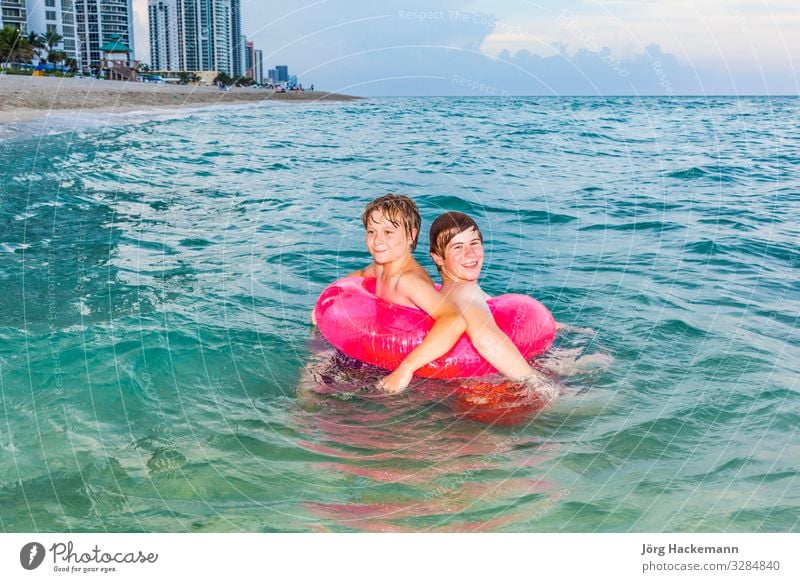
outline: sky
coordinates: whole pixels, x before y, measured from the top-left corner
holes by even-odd
[[[697,95],[800,94],[800,4],[795,0],[540,0],[375,0],[370,3],[359,0],[242,0],[242,30],[264,53],[265,69],[284,64],[306,86],[358,95]],[[148,62],[147,0],[134,0],[136,58]]]

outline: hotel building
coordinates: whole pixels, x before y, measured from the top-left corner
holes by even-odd
[[[243,65],[242,61],[240,0],[148,0],[151,59],[151,69],[163,71],[219,71],[235,77]]]

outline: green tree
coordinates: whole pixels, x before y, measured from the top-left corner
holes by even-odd
[[[41,50],[46,48],[46,43],[42,35],[38,33],[31,31],[25,38],[29,47],[32,51],[34,56],[41,59]]]
[[[65,61],[68,57],[67,53],[63,51],[59,50],[51,50],[48,54],[47,61],[56,65],[60,62]]]
[[[63,36],[55,30],[51,30],[41,35],[44,42],[48,51],[48,53],[53,51],[55,46],[59,44],[63,40]]]
[[[21,34],[20,30],[14,27],[6,26],[0,32],[0,63],[18,62],[29,62],[33,56],[34,52],[27,38]]]
[[[230,76],[223,72],[219,72],[217,76],[215,77],[214,82],[216,84],[221,83],[224,85],[230,86],[233,85],[234,81]]]
[[[190,83],[197,82],[201,80],[200,76],[193,72],[181,72],[179,77],[180,79],[179,83],[184,85]]]

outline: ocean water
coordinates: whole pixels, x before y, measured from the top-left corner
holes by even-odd
[[[346,103],[249,106],[148,115],[65,116],[3,129],[0,161],[0,531],[138,532],[233,531],[498,531],[502,532],[799,531],[800,315],[800,100],[793,98],[385,98]],[[314,392],[331,364],[330,350],[309,324],[309,310],[326,283],[368,263],[359,218],[364,203],[387,191],[413,195],[425,221],[417,259],[433,274],[424,233],[442,210],[462,210],[476,217],[487,240],[483,287],[492,294],[513,292],[533,294],[569,326],[539,363],[559,372],[564,394],[556,403],[511,425],[482,422],[463,414],[422,380],[399,398],[376,395],[361,371],[335,370],[332,395]]]

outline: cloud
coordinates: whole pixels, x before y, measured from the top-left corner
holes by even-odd
[[[609,94],[790,93],[799,91],[792,56],[800,52],[800,16],[788,1],[778,0],[765,4],[711,0],[696,3],[680,0],[654,0],[647,2],[556,2],[541,0],[535,4],[508,0],[442,0],[432,5],[429,0],[386,0],[371,4],[348,0],[243,0],[243,30],[264,52],[266,68],[285,63],[307,85],[364,95],[455,94]],[[137,16],[146,14],[146,0],[133,0]],[[148,44],[137,28],[137,46],[141,55]],[[147,19],[137,18],[137,24],[143,26]]]

